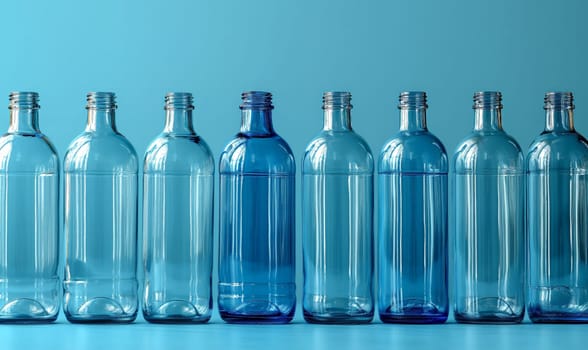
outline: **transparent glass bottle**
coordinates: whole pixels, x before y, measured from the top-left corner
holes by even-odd
[[[242,116],[240,133],[225,147],[220,159],[220,189],[219,212],[220,218],[218,306],[221,317],[227,322],[240,323],[287,323],[293,318],[296,304],[295,291],[295,162],[290,147],[274,130],[272,123],[272,95],[266,92],[252,91],[243,93],[241,106]]]
[[[17,322],[26,323],[54,321],[58,316],[61,294],[61,289],[58,274],[59,248],[59,161],[56,150],[49,140],[40,130],[38,124],[39,101],[38,94],[34,92],[12,92],[9,97],[10,123],[8,131],[0,137],[0,322]]]
[[[138,307],[137,256],[137,183],[138,161],[135,150],[128,140],[118,132],[115,123],[115,94],[107,92],[92,92],[87,95],[88,118],[85,131],[70,144],[64,159],[65,189],[64,193],[65,209],[65,237],[64,312],[69,322],[132,322],[136,317]]]
[[[303,263],[304,273],[303,312],[305,321],[315,323],[367,323],[372,320],[374,312],[373,288],[373,159],[369,146],[351,127],[351,94],[347,92],[326,92],[323,96],[324,124],[322,132],[307,146],[303,159],[302,224]]]
[[[525,261],[524,226],[524,162],[521,150],[516,141],[503,130],[501,113],[502,107],[500,92],[479,92],[474,95],[475,123],[474,130],[458,145],[453,159],[455,231],[454,241],[455,245],[454,259],[455,301],[454,316],[457,322],[472,323],[519,323],[524,317],[524,283]]]
[[[446,321],[448,314],[447,257],[447,187],[448,161],[445,148],[439,139],[428,131],[426,120],[427,101],[425,92],[402,92],[400,96],[400,131],[385,144],[380,154],[378,164],[378,227],[379,314],[382,321],[388,323],[442,323]]]
[[[550,92],[545,95],[546,122],[544,131],[534,141],[530,146],[527,158],[527,207],[529,254],[529,272],[528,311],[530,319],[534,322],[588,322],[588,141],[575,130],[573,120],[573,94],[568,92]]]
[[[211,279],[213,256],[213,207],[214,185],[214,160],[208,145],[194,131],[192,122],[193,98],[191,93],[168,93],[165,98],[166,121],[164,130],[149,146],[145,154],[143,185],[143,210],[144,276],[143,317],[150,322],[205,322],[210,319],[212,306]]]

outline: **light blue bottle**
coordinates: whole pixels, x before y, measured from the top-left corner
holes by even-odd
[[[11,92],[10,97],[10,125],[8,131],[0,137],[0,323],[8,322],[19,323],[52,322],[58,317],[61,295],[61,289],[58,275],[59,249],[59,161],[56,150],[49,140],[40,130],[38,124],[39,98],[36,92]]]
[[[454,259],[455,301],[454,316],[457,322],[472,323],[519,323],[524,317],[524,305],[525,243],[524,236],[524,164],[522,152],[516,141],[502,129],[502,95],[498,92],[479,92],[474,95],[475,123],[474,130],[457,147],[453,160],[455,231],[454,240],[455,246]]]
[[[138,161],[134,148],[125,137],[118,132],[115,123],[115,94],[108,92],[92,92],[87,95],[88,118],[85,131],[70,144],[64,160],[65,186],[64,196],[65,206],[65,239],[64,312],[69,322],[132,322],[136,317],[138,307],[137,256],[137,183]]]
[[[274,130],[272,123],[272,95],[266,92],[253,91],[242,93],[241,116],[241,130],[226,147],[220,157],[220,195],[219,206],[220,218],[218,306],[221,317],[227,322],[238,323],[287,323],[293,319],[296,304],[295,289],[295,162],[290,147]]]
[[[194,132],[192,121],[193,98],[191,93],[168,93],[165,98],[166,121],[164,130],[149,146],[145,154],[143,185],[143,234],[144,274],[143,317],[150,322],[168,323],[181,322],[205,322],[210,319],[212,306],[211,280],[213,257],[213,218],[214,162],[210,149],[203,139]]]
[[[388,323],[442,323],[446,321],[448,314],[447,257],[447,184],[448,162],[445,148],[439,139],[428,131],[426,120],[427,101],[425,92],[402,92],[400,96],[400,131],[383,146],[378,163],[378,220],[379,316],[382,321]]]
[[[369,146],[351,127],[351,94],[347,92],[326,92],[323,96],[324,128],[308,146],[303,158],[302,229],[304,268],[303,310],[305,321],[313,323],[369,323],[374,315],[373,284],[373,160]]]
[[[534,322],[554,322],[563,323],[588,322],[588,141],[575,130],[573,119],[573,95],[569,92],[550,92],[545,95],[546,122],[544,131],[531,144],[527,158],[527,206],[529,257],[529,273],[528,310],[530,319]]]

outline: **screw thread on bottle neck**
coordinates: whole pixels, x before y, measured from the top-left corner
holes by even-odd
[[[495,91],[483,91],[481,92],[476,92],[473,99],[474,103],[473,108],[476,109],[503,109],[502,100],[502,96],[501,92]]]
[[[410,109],[414,110],[419,109],[426,109],[428,108],[426,92],[420,91],[411,91],[407,92],[402,92],[399,97],[399,102],[398,109],[404,110],[405,109]]]
[[[271,110],[275,107],[272,104],[272,94],[268,92],[260,91],[248,91],[241,94],[242,99],[242,103],[239,108],[243,110],[246,109],[254,109]]]
[[[324,110],[331,109],[345,109],[349,110],[353,108],[351,101],[351,92],[325,92],[323,95],[323,103],[322,107]]]
[[[179,109],[184,110],[194,110],[193,100],[193,96],[191,93],[183,92],[168,92],[165,97],[165,104],[164,109],[167,110]]]
[[[574,101],[573,92],[546,92],[544,99],[544,110],[572,110],[575,108]]]
[[[87,94],[87,102],[86,109],[94,109],[98,110],[113,109],[117,108],[116,102],[116,98],[115,93],[111,92],[91,92]]]
[[[9,95],[9,110],[18,109],[40,109],[39,101],[39,97],[38,93],[34,92],[20,92],[11,92]]]

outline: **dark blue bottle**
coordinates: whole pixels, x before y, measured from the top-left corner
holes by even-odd
[[[527,159],[527,207],[529,254],[529,273],[528,310],[530,319],[534,322],[588,322],[588,141],[575,130],[573,120],[573,94],[568,92],[552,92],[545,95],[546,122],[544,131],[531,144]]]
[[[226,147],[220,157],[220,190],[219,211],[220,218],[218,306],[221,317],[227,322],[240,323],[287,323],[293,318],[296,304],[295,291],[295,162],[290,147],[274,130],[272,124],[272,97],[270,93],[253,91],[243,93],[241,130]]]
[[[517,323],[522,321],[524,314],[524,284],[525,264],[524,223],[524,159],[518,143],[502,129],[502,95],[498,92],[479,92],[474,95],[475,122],[473,131],[458,145],[453,159],[455,232],[454,241],[455,245],[454,254],[455,305],[454,314],[456,321],[467,323]]]
[[[447,182],[448,162],[445,149],[440,140],[428,131],[426,123],[426,94],[422,92],[402,92],[400,96],[400,131],[386,143],[380,154],[378,165],[378,198],[379,208],[378,223],[379,311],[380,319],[387,323],[441,323],[446,321],[448,314],[447,258]]]
[[[309,144],[303,157],[303,186],[302,201],[304,276],[303,309],[305,321],[315,323],[370,323],[374,315],[373,277],[373,158],[368,144],[351,128],[351,94],[347,92],[326,92],[323,97],[324,122],[322,131]]]

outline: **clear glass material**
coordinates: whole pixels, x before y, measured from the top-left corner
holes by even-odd
[[[519,323],[524,317],[524,287],[525,260],[524,227],[524,162],[521,150],[517,142],[503,130],[501,114],[502,108],[500,92],[479,92],[474,95],[475,125],[473,132],[458,145],[453,160],[455,231],[454,241],[455,245],[454,259],[455,299],[454,316],[457,322],[472,323]]]
[[[227,322],[240,323],[287,323],[293,319],[296,304],[295,289],[295,161],[289,146],[274,130],[272,124],[272,105],[270,93],[253,91],[242,93],[241,111],[242,118],[240,131],[224,150],[220,159],[220,191],[219,210],[220,220],[218,306],[221,317]]]
[[[545,95],[546,124],[544,130],[530,146],[527,158],[527,202],[529,269],[528,311],[530,319],[534,322],[588,322],[588,142],[584,137],[575,131],[573,121],[573,95],[569,93],[553,92]]]
[[[426,94],[422,92],[403,92],[400,96],[400,131],[385,144],[380,154],[378,164],[378,253],[379,291],[378,302],[380,319],[387,323],[441,323],[446,321],[448,314],[447,256],[447,185],[448,161],[445,148],[439,139],[428,131],[426,121]]]
[[[191,93],[168,93],[165,98],[166,121],[164,130],[149,146],[145,154],[143,185],[143,250],[144,274],[143,317],[150,322],[170,323],[191,322],[205,322],[210,319],[212,306],[211,280],[213,257],[213,222],[214,160],[208,145],[194,131],[192,123],[193,99]]]
[[[58,276],[59,246],[59,161],[55,148],[46,136],[39,130],[38,121],[39,101],[37,92],[12,92],[10,96],[10,125],[8,131],[0,137],[0,322],[15,322],[26,323],[54,321],[58,316],[61,294],[60,282]]]
[[[69,322],[132,322],[136,317],[138,306],[137,257],[137,184],[138,162],[136,152],[128,140],[117,131],[115,124],[115,93],[96,92],[87,94],[88,119],[85,131],[70,144],[64,159],[65,187],[64,195],[65,207],[65,237],[64,312]]]
[[[350,121],[351,103],[351,94],[347,92],[326,92],[323,97],[324,121],[323,129],[317,137],[310,142],[304,155],[302,169],[303,176],[302,207],[302,233],[304,280],[303,301],[303,312],[305,321],[315,323],[366,323],[372,320],[374,312],[373,286],[373,158],[368,144],[352,130]]]

